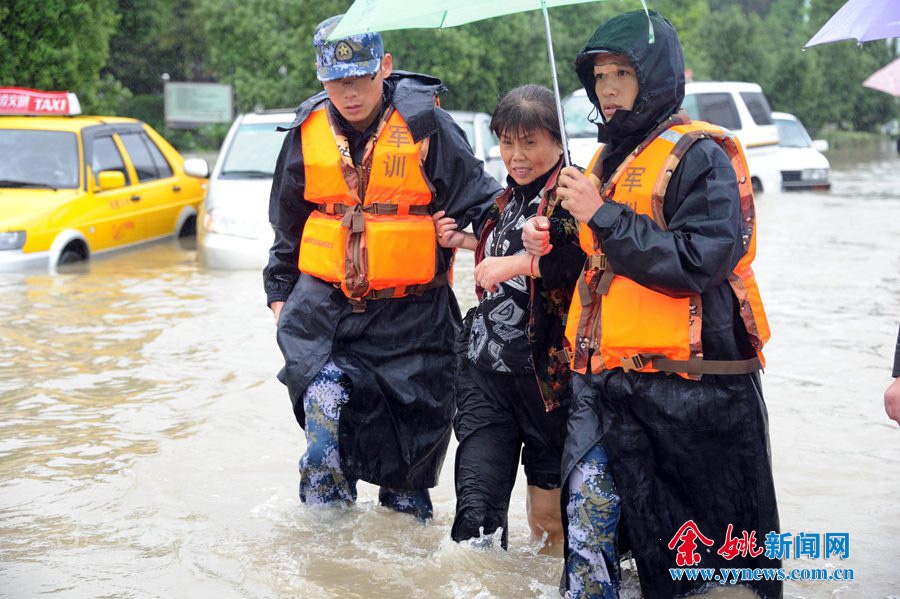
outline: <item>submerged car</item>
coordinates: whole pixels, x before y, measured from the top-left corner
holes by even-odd
[[[185,159],[158,133],[144,122],[132,118],[103,116],[81,116],[77,98],[64,92],[41,92],[19,88],[0,88],[0,197],[0,271],[14,271],[32,268],[51,268],[88,260],[94,255],[169,236],[194,233],[197,211],[204,195],[208,166],[203,159]]]
[[[274,236],[268,217],[268,203],[277,158],[282,146],[285,133],[278,127],[289,127],[295,116],[293,112],[285,110],[242,114],[235,120],[222,144],[209,184],[208,194],[204,201],[198,228],[198,257],[203,266],[216,269],[260,269],[265,266]]]
[[[507,171],[500,155],[499,141],[490,128],[491,115],[481,112],[455,111],[451,110],[449,113],[464,132],[475,156],[484,163],[484,169],[502,185],[506,184]]]
[[[772,115],[779,132],[779,141],[778,163],[781,170],[782,186],[783,190],[826,190],[830,189],[830,163],[821,151],[827,151],[828,143],[824,140],[812,140],[802,123],[792,114],[773,111]]]
[[[756,191],[780,189],[780,175],[776,164],[778,148],[778,134],[769,105],[759,85],[753,83],[733,82],[688,82],[685,87],[685,96],[682,106],[692,118],[716,124],[731,130],[740,141],[744,149],[753,185]],[[596,126],[589,118],[596,120],[599,116],[583,89],[579,89],[564,99],[563,104],[570,155],[575,164],[586,168],[598,146]]]

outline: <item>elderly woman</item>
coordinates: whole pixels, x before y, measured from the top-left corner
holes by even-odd
[[[434,215],[440,243],[445,247],[460,247],[475,250],[475,282],[479,303],[466,318],[471,328],[458,379],[458,412],[453,423],[459,446],[456,454],[455,477],[457,508],[451,534],[454,541],[489,537],[502,527],[501,544],[506,549],[508,537],[507,512],[521,454],[528,485],[528,519],[534,540],[558,547],[563,539],[560,509],[560,465],[565,435],[570,377],[565,358],[561,354],[565,314],[584,256],[579,246],[576,220],[557,204],[554,191],[562,160],[562,144],[553,93],[535,84],[514,89],[501,99],[491,119],[491,128],[500,138],[501,156],[509,173],[508,187],[497,197],[479,237],[458,231],[455,222],[441,213]],[[550,234],[553,250],[541,257],[531,257],[524,248],[521,235],[524,222],[537,216]]]

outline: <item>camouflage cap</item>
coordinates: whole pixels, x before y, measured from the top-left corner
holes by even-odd
[[[336,15],[320,23],[315,30],[313,42],[316,54],[317,79],[321,81],[327,81],[349,77],[370,76],[378,71],[384,52],[381,36],[378,32],[358,34],[334,41],[328,41],[328,37],[344,15]]]

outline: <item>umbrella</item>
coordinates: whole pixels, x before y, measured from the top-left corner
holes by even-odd
[[[564,161],[569,166],[568,148],[557,77],[548,12],[548,7],[578,4],[596,0],[422,0],[413,3],[408,0],[355,0],[329,38],[333,40],[361,33],[414,28],[445,28],[505,15],[541,9],[544,18],[548,50],[563,147]],[[648,13],[649,38],[652,44],[653,32]],[[645,2],[640,0],[646,14],[647,10]]]
[[[900,37],[900,0],[848,0],[803,47],[808,48],[815,45],[831,42],[854,39],[859,43],[881,39]]]
[[[900,58],[897,58],[871,75],[863,82],[863,86],[890,94],[896,96],[900,96]]]

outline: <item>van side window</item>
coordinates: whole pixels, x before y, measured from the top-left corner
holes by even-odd
[[[733,99],[730,93],[702,93],[696,95],[697,112],[700,120],[706,121],[733,130],[738,130],[742,129],[739,115]]]
[[[741,92],[740,95],[747,107],[750,113],[752,118],[757,125],[769,125],[773,124],[770,107],[764,95],[756,92]]]
[[[172,170],[152,141],[142,132],[120,134],[121,139],[133,162],[138,178],[141,182],[172,176]]]
[[[107,136],[103,137],[99,137],[93,140],[90,161],[96,182],[99,186],[99,182],[96,178],[99,172],[107,170],[122,172],[125,177],[126,185],[130,185],[131,182],[122,157],[112,137]]]

